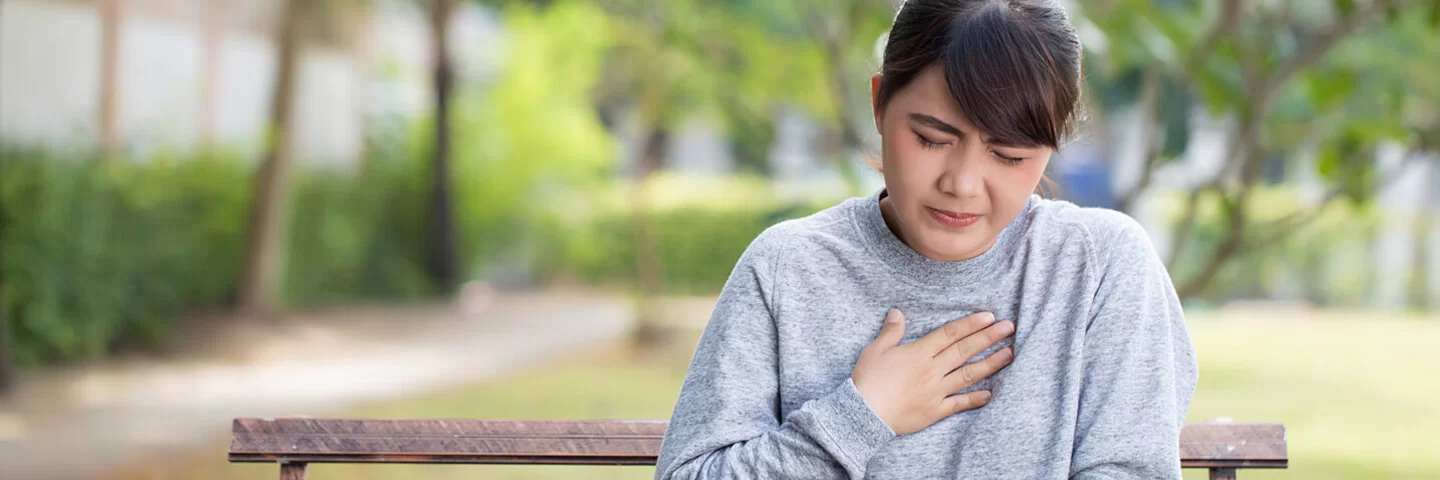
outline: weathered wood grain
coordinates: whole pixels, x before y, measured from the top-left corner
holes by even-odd
[[[285,418],[273,419],[235,418],[229,456],[231,462],[270,462],[299,465],[299,478],[303,478],[304,463],[421,463],[474,464],[631,465],[654,465],[668,421],[584,420],[405,420]],[[1181,435],[1180,452],[1182,468],[1212,468],[1212,475],[1233,475],[1236,468],[1287,468],[1288,456],[1284,425],[1278,424],[1203,423],[1186,425]]]

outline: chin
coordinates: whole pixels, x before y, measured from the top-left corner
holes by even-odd
[[[977,255],[975,252],[979,246],[967,241],[958,242],[953,239],[941,239],[932,237],[926,244],[930,253],[936,257],[935,259],[945,261],[958,261],[970,258]],[[936,234],[931,234],[937,236],[944,234]],[[945,236],[952,236],[955,234],[949,234]]]

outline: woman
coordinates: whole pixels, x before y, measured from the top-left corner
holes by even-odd
[[[911,0],[902,5],[889,35],[881,71],[872,77],[873,118],[882,140],[883,190],[771,228],[755,239],[737,263],[693,358],[658,459],[656,479],[666,479],[1179,478],[1178,435],[1198,376],[1194,355],[1175,290],[1140,225],[1122,214],[1033,196],[1050,157],[1071,130],[1080,89],[1081,46],[1063,8],[1047,0]]]

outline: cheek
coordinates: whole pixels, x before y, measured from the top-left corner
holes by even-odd
[[[1002,168],[1003,190],[1007,196],[1020,198],[1021,204],[1028,198],[1029,194],[1034,191],[1042,179],[1048,163],[1048,158],[1040,161],[1029,161],[1017,166]]]
[[[913,190],[922,187],[934,179],[931,171],[936,163],[936,154],[902,138],[892,137],[886,137],[882,151],[883,172],[886,183],[892,194],[905,190]]]

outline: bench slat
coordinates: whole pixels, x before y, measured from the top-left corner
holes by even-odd
[[[1240,467],[1255,468],[1260,467],[1285,468],[1289,460],[1284,425],[1278,424],[1196,423],[1186,425],[1181,433],[1180,450],[1182,466],[1201,467]]]
[[[229,457],[231,462],[521,464],[590,465],[654,465],[668,421],[585,420],[407,420],[287,418],[275,419],[239,418],[234,421]],[[1287,468],[1288,462],[1284,425],[1276,424],[1207,423],[1186,425],[1181,435],[1180,454],[1183,468]]]

